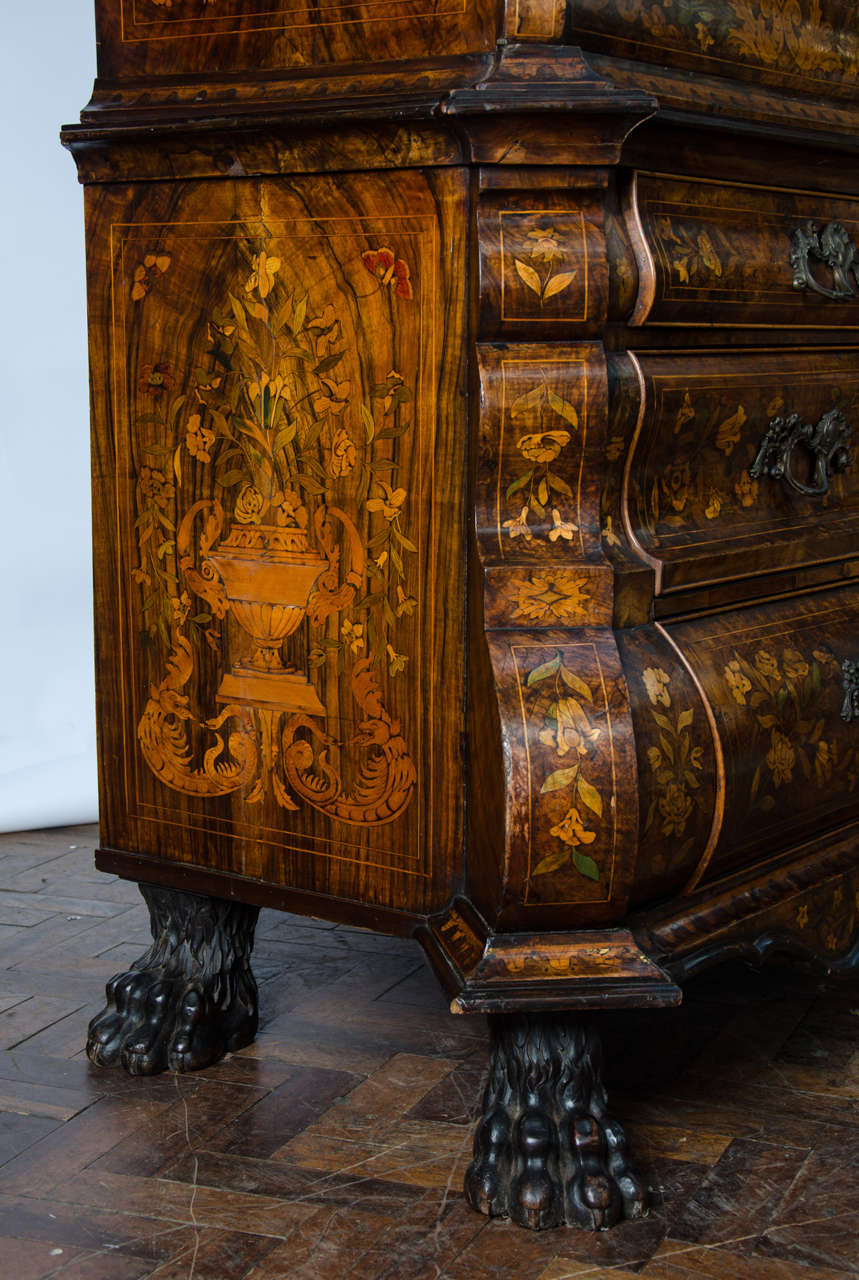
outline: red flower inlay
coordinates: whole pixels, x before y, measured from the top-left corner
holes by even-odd
[[[413,297],[409,268],[405,261],[396,258],[392,250],[386,247],[375,250],[368,250],[362,253],[362,260],[367,270],[379,279],[382,285],[389,285],[394,288],[396,296],[406,299]]]
[[[168,363],[158,363],[156,364],[145,364],[142,368],[138,383],[139,391],[144,394],[160,395],[165,391],[169,392],[173,386],[173,378],[170,372]]]

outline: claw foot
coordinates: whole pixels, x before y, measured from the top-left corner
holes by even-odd
[[[566,1223],[594,1230],[608,1228],[621,1219],[642,1216],[645,1205],[644,1187],[629,1158],[624,1131],[606,1112],[606,1094],[600,1078],[600,1041],[595,1031],[573,1015],[514,1014],[490,1017],[492,1036],[489,1079],[474,1144],[474,1159],[466,1175],[465,1194],[473,1208],[490,1216],[508,1216],[520,1226],[538,1230]]]
[[[107,1007],[90,1022],[86,1054],[99,1066],[120,1065],[132,1075],[152,1075],[167,1069],[186,1072],[208,1066],[226,1054],[252,1042],[257,1030],[257,988],[249,964],[258,909],[209,897],[146,885],[139,886],[149,908],[153,945],[129,970],[114,976],[106,985]]]

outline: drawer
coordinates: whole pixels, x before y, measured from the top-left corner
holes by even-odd
[[[742,609],[722,616],[672,624],[664,628],[712,706],[719,755],[722,822],[710,866],[745,865],[769,853],[795,846],[859,817],[859,589],[856,585],[795,600]],[[665,711],[658,701],[661,687],[653,682],[655,712]]]
[[[658,324],[692,327],[723,325],[732,327],[795,326],[818,329],[859,328],[859,197],[844,199],[821,193],[785,190],[637,172],[627,198],[627,221],[639,272],[638,296],[630,321],[631,325]]]
[[[630,540],[657,572],[657,590],[662,593],[836,560],[859,552],[859,351],[853,350],[774,353],[645,355],[613,358],[612,447],[630,439],[624,474],[621,512]]]

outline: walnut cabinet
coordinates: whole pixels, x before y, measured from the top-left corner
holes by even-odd
[[[138,1072],[200,1067],[253,1037],[257,1013],[250,958],[256,909],[263,904],[417,937],[458,1013],[491,1015],[492,1067],[466,1190],[476,1208],[532,1225],[604,1226],[643,1209],[643,1189],[600,1082],[596,1010],[676,1004],[684,977],[718,958],[790,951],[834,971],[854,964],[859,933],[859,44],[854,4],[718,0],[697,23],[682,0],[570,0],[361,0],[96,0],[100,75],[80,122],[62,132],[86,191],[102,828],[97,866],[140,882],[152,916],[153,948],[108,986],[108,1007],[91,1026],[90,1056]]]

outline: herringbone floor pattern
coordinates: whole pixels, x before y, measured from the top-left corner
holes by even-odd
[[[693,983],[681,1010],[612,1017],[604,1034],[612,1065],[614,1109],[625,1121],[653,1200],[648,1218],[596,1236],[570,1229],[533,1234],[472,1214],[459,1193],[487,1051],[483,1021],[452,1017],[415,944],[270,912],[262,913],[254,962],[261,989],[262,1029],[255,1045],[199,1075],[134,1079],[89,1065],[81,1048],[106,979],[140,954],[148,942],[147,918],[136,888],[92,870],[93,827],[0,836],[0,1277],[10,1280],[377,1280],[543,1280],[637,1276],[650,1280],[830,1280],[859,1273],[859,984],[827,984],[793,971],[722,968]]]

